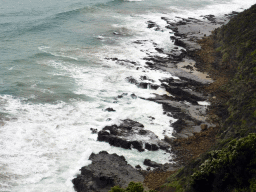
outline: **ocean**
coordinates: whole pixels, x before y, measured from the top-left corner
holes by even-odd
[[[159,79],[176,77],[169,73],[147,68],[143,58],[149,55],[158,55],[155,46],[165,50],[162,54],[170,52],[175,47],[170,38],[171,30],[166,28],[166,22],[160,17],[167,17],[176,21],[180,17],[193,17],[198,18],[202,15],[210,14],[219,15],[233,11],[241,11],[256,3],[255,0],[242,1],[238,0],[87,0],[1,0],[0,5],[0,174],[0,191],[25,192],[74,192],[72,181],[81,167],[90,164],[88,158],[92,152],[97,153],[103,150],[125,156],[127,162],[134,166],[140,164],[144,169],[143,160],[148,158],[159,163],[167,163],[173,157],[163,151],[151,151],[139,152],[135,150],[127,150],[111,146],[107,143],[97,141],[97,134],[92,134],[90,128],[101,130],[105,125],[119,124],[120,120],[129,118],[144,124],[146,129],[153,131],[162,140],[164,135],[172,136],[171,122],[177,121],[169,115],[164,113],[161,104],[141,99],[151,97],[155,94],[166,94],[164,88],[152,89],[142,89],[127,81],[127,77],[138,79],[144,76],[160,85]],[[153,21],[159,25],[159,31],[148,28],[147,21]],[[104,109],[111,107],[116,112],[109,112]],[[134,93],[138,98],[131,97]]]

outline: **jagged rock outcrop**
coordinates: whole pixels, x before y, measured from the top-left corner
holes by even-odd
[[[102,129],[104,130],[99,131],[98,136],[98,140],[107,142],[111,145],[128,149],[134,148],[141,152],[145,150],[145,149],[153,151],[159,150],[160,149],[168,151],[170,146],[166,142],[162,141],[152,132],[148,130],[144,129],[144,125],[138,122],[128,119],[122,121],[122,122],[119,126],[115,125],[107,126]]]
[[[109,154],[105,151],[102,151],[98,154],[92,153],[89,158],[92,162],[92,164],[81,168],[81,174],[77,175],[77,177],[72,180],[74,187],[77,192],[108,192],[112,187],[117,185],[123,188],[127,187],[131,181],[139,182],[143,182],[144,178],[142,174],[130,165],[127,162],[123,156],[119,156],[116,154]]]

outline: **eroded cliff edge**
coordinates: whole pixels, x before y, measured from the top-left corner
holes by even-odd
[[[249,9],[244,11],[231,19],[229,23],[217,29],[208,37],[199,40],[202,49],[194,53],[197,68],[203,71],[207,71],[216,81],[206,89],[216,96],[211,101],[210,111],[214,114],[215,121],[219,124],[220,128],[216,136],[216,143],[212,149],[173,174],[163,188],[159,188],[160,191],[187,191],[191,192],[210,191],[256,191],[256,138],[255,134],[256,130],[256,35],[256,4]]]

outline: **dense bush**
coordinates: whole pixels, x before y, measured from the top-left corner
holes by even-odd
[[[230,189],[237,189],[237,191],[244,191],[241,189],[249,189],[246,191],[256,191],[256,184],[255,180],[256,172],[256,134],[250,134],[246,137],[238,140],[234,139],[228,145],[228,147],[221,150],[217,150],[209,152],[208,157],[201,165],[197,171],[192,175],[192,187],[195,191],[199,192],[204,191],[230,191]]]
[[[125,189],[121,188],[118,186],[116,186],[112,187],[110,191],[108,192],[147,192],[143,190],[145,189],[144,188],[141,183],[130,182],[127,188]],[[153,190],[149,190],[149,192],[156,192]]]

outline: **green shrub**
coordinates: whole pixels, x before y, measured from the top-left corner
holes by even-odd
[[[147,192],[143,190],[145,189],[144,188],[142,184],[140,183],[130,182],[127,188],[125,189],[121,188],[118,186],[116,186],[112,187],[110,191],[108,192]],[[147,191],[150,192],[155,192],[157,191],[151,190]]]
[[[192,182],[191,184],[195,191],[216,191],[220,190],[224,191],[228,188],[236,188],[241,189],[249,187],[250,185],[250,180],[254,177],[255,173],[256,161],[256,134],[250,134],[246,137],[238,140],[234,139],[229,143],[227,148],[220,150],[211,151],[209,154],[209,158],[204,161],[196,172],[192,176]],[[255,187],[255,183],[250,186],[254,187]]]
[[[228,61],[230,57],[228,53],[224,53],[222,57],[222,62],[227,62]]]

